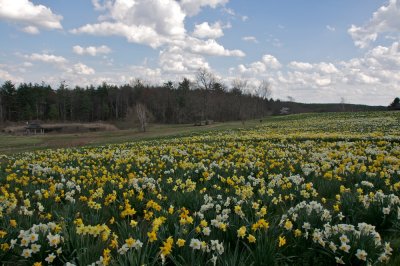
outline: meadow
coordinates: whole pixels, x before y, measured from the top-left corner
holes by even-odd
[[[367,112],[363,113],[337,113],[293,115],[268,119],[251,127],[198,132],[193,131],[183,135],[97,146],[43,150],[14,154],[0,155],[0,261],[6,265],[265,265],[400,265],[400,112]]]

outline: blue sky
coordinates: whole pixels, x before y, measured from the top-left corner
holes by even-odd
[[[46,82],[56,87],[64,80],[71,86],[78,85],[98,84],[104,81],[117,84],[129,83],[137,78],[152,84],[161,84],[167,80],[178,81],[185,77],[193,79],[198,68],[206,68],[229,87],[235,79],[248,80],[246,91],[254,92],[261,81],[266,80],[271,84],[273,98],[287,99],[289,96],[300,102],[340,102],[343,98],[346,102],[388,105],[400,92],[400,0],[310,0],[304,1],[286,0],[66,0],[0,0],[0,33],[1,37],[0,64],[0,82],[10,79],[15,82]]]

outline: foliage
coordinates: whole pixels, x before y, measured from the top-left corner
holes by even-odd
[[[310,105],[295,103],[287,103],[268,99],[271,94],[270,84],[264,80],[252,95],[245,90],[247,82],[241,80],[239,89],[234,83],[234,88],[230,90],[223,84],[217,81],[212,74],[204,70],[203,72],[199,72],[198,82],[194,83],[185,78],[175,87],[172,82],[168,82],[161,86],[155,86],[145,85],[139,80],[130,84],[119,86],[104,83],[96,87],[92,86],[69,88],[67,84],[61,83],[58,88],[53,88],[45,83],[39,84],[23,83],[16,87],[11,81],[6,81],[0,88],[0,123],[7,121],[49,120],[56,121],[78,121],[85,122],[119,120],[129,119],[130,111],[139,103],[144,104],[155,123],[192,123],[199,119],[203,120],[208,119],[221,122],[226,121],[255,119],[271,114],[279,114],[279,110],[284,106],[289,107],[292,113],[323,111],[341,111],[342,107],[338,105]],[[379,109],[379,107],[372,107],[349,105],[347,110],[368,110]]]

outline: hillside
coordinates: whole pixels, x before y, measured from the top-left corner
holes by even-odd
[[[1,239],[0,260],[5,264],[32,264],[38,261],[50,260],[59,265],[70,263],[76,265],[104,264],[113,265],[233,265],[335,265],[339,263],[351,265],[379,265],[386,261],[390,265],[399,265],[400,231],[398,220],[400,213],[400,112],[361,112],[348,113],[298,114],[264,119],[262,123],[255,121],[247,127],[237,127],[242,123],[233,123],[202,131],[198,126],[189,131],[181,127],[166,136],[163,128],[147,139],[137,136],[118,144],[105,144],[118,140],[113,138],[114,131],[103,137],[104,145],[45,150],[0,156],[0,185],[2,193],[0,197],[0,227]]]

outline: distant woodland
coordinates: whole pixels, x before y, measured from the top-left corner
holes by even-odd
[[[271,90],[268,82],[263,81],[253,94],[244,93],[248,82],[241,80],[234,81],[230,88],[217,81],[212,74],[206,71],[199,71],[195,82],[185,78],[176,84],[168,82],[161,86],[147,85],[138,80],[130,84],[119,86],[104,83],[98,86],[77,87],[71,88],[63,82],[56,89],[45,83],[40,84],[24,83],[16,85],[9,81],[4,82],[0,88],[0,122],[11,121],[32,121],[32,120],[65,122],[74,121],[86,122],[124,120],[137,115],[140,110],[145,113],[149,121],[160,123],[195,123],[203,120],[224,121],[256,119],[273,114],[280,114],[283,109],[285,113],[316,112],[374,110],[383,108],[358,105],[336,104],[301,104],[290,101],[281,101],[270,98]]]

